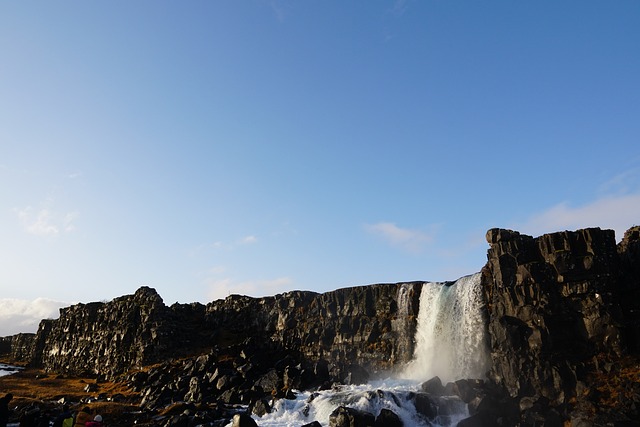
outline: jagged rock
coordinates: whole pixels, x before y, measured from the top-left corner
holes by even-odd
[[[516,231],[505,229],[493,228],[488,230],[486,234],[486,239],[489,244],[492,244],[502,242],[506,242],[518,239],[522,236],[525,237],[529,237],[531,236],[522,235]]]
[[[357,364],[352,364],[346,368],[346,374],[342,380],[342,383],[348,385],[353,385],[366,384],[369,380],[369,374],[366,369],[361,366]]]
[[[188,402],[200,402],[203,400],[202,383],[200,377],[193,376],[189,381],[189,388],[187,392],[184,396],[184,400]]]
[[[380,413],[375,420],[375,427],[403,427],[404,424],[397,414],[390,410],[385,408],[383,408]]]
[[[441,379],[437,375],[429,380],[421,384],[421,390],[434,396],[440,396],[444,394],[445,388],[442,383]]]
[[[279,374],[275,369],[272,369],[258,379],[255,383],[255,385],[260,387],[267,392],[276,395],[283,386],[283,382]]]
[[[84,391],[88,393],[92,393],[97,391],[98,389],[98,385],[94,383],[89,383],[91,384],[87,384],[84,388]]]
[[[249,412],[260,417],[264,416],[266,414],[271,412],[271,406],[266,398],[261,398],[256,400],[249,405]]]
[[[340,289],[322,294],[311,292],[294,291],[272,297],[254,298],[234,295],[208,304],[177,304],[167,307],[153,288],[142,287],[134,294],[117,298],[111,301],[75,305],[61,309],[59,319],[43,320],[36,335],[23,334],[0,340],[0,354],[11,353],[12,359],[51,371],[80,376],[102,376],[111,379],[129,370],[162,362],[171,358],[204,353],[209,349],[242,345],[245,363],[274,363],[263,358],[276,354],[279,348],[299,352],[308,361],[319,361],[329,354],[332,361],[346,366],[355,362],[367,371],[386,370],[411,359],[420,291],[423,281],[393,284],[381,284]],[[268,337],[271,344],[268,348],[255,348],[250,339]],[[204,367],[214,359],[206,357],[186,369],[193,370],[199,364]],[[361,373],[352,372],[350,380],[354,383],[363,381]],[[328,382],[326,372],[318,372],[315,381]]]
[[[575,397],[575,386],[577,381],[576,362],[588,360],[598,353],[620,354],[621,346],[617,300],[612,297],[619,275],[615,239],[612,231],[595,228],[544,235],[535,239],[529,236],[492,230],[491,235],[488,262],[483,271],[483,287],[488,308],[492,355],[491,379],[506,389],[511,396],[537,395],[545,397],[555,404],[560,404]],[[497,237],[507,233],[507,238]]]
[[[438,409],[436,404],[434,400],[428,394],[424,393],[412,393],[410,396],[410,400],[412,401],[417,413],[429,420],[433,420],[438,414]]]
[[[232,427],[258,427],[258,424],[249,415],[243,414],[237,414],[233,416],[232,425]]]
[[[624,338],[630,352],[637,354],[640,353],[640,226],[634,226],[625,232],[624,236],[617,248],[620,259],[620,267],[622,274],[620,286],[617,292],[621,307],[622,315],[624,319],[624,326],[622,332]]]
[[[329,420],[329,427],[375,427],[375,416],[370,413],[347,407],[339,406],[331,413]]]
[[[456,388],[455,389],[456,393],[454,394],[460,397],[463,402],[468,403],[477,397],[481,396],[483,393],[484,381],[475,379],[464,379],[455,381]]]

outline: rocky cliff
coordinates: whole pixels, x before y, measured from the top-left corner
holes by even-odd
[[[486,238],[489,244],[488,261],[482,272],[491,347],[492,366],[487,378],[506,393],[520,409],[528,409],[543,401],[546,407],[554,407],[564,419],[579,400],[588,395],[595,376],[612,374],[614,363],[637,350],[640,276],[638,270],[640,259],[638,248],[638,227],[627,231],[622,242],[617,247],[613,231],[594,228],[549,234],[534,238],[511,230],[497,229],[488,230]]]
[[[0,340],[0,352],[11,353],[13,358],[52,372],[125,379],[142,396],[143,404],[153,409],[176,401],[220,400],[226,403],[254,403],[266,393],[284,398],[293,387],[366,381],[369,375],[403,366],[413,355],[420,292],[424,281],[345,288],[322,294],[298,291],[262,298],[235,295],[207,304],[175,304],[167,308],[154,289],[144,287],[129,295],[106,302],[74,305],[61,310],[60,319],[42,321],[36,335],[25,334]],[[505,229],[490,229],[486,236],[489,247],[481,281],[492,362],[483,384],[473,382],[474,394],[467,399],[472,417],[460,426],[517,425],[560,425],[569,420],[575,425],[604,425],[612,420],[632,420],[640,417],[640,226],[628,230],[618,246],[613,231],[594,228],[548,234],[536,238]],[[155,367],[144,372],[137,369],[151,365]]]
[[[268,336],[284,348],[297,351],[310,360],[326,359],[342,363],[357,363],[375,371],[391,369],[410,360],[413,354],[413,343],[422,282],[383,284],[346,288],[321,294],[297,291],[267,298],[254,298],[234,296],[207,304],[207,327],[212,330],[240,337],[246,336],[248,331]]]
[[[22,361],[49,371],[75,375],[98,375],[110,378],[132,369],[177,358],[204,353],[212,349],[237,345],[252,337],[272,340],[279,348],[300,354],[310,361],[324,359],[343,364],[359,363],[371,371],[390,369],[409,360],[412,355],[421,282],[394,284],[382,284],[341,289],[323,294],[295,291],[271,297],[257,298],[235,295],[207,304],[177,304],[167,307],[153,288],[141,287],[135,294],[117,298],[111,301],[76,305],[61,309],[59,320],[43,320],[36,335],[20,341],[14,338],[10,346],[14,360]]]

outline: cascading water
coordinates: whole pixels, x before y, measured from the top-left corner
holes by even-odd
[[[483,378],[489,363],[485,326],[485,321],[482,314],[482,300],[480,290],[480,273],[463,277],[453,284],[439,283],[425,283],[421,292],[414,357],[405,370],[403,377],[427,380],[437,375],[444,383],[464,378]]]
[[[260,427],[294,427],[317,421],[323,426],[329,426],[329,415],[339,406],[346,406],[379,415],[382,409],[389,409],[400,417],[405,427],[440,426],[455,426],[460,419],[467,417],[466,406],[457,399],[441,398],[438,402],[438,416],[428,421],[417,412],[414,400],[422,382],[437,375],[444,382],[465,378],[483,378],[489,360],[487,348],[479,285],[480,274],[461,278],[453,284],[437,283],[423,283],[418,314],[414,359],[404,370],[400,377],[373,382],[364,386],[343,386],[339,388],[314,392],[299,392],[295,400],[280,399],[274,403],[272,413],[255,418]],[[398,292],[398,318],[407,318],[410,286],[402,285]],[[398,330],[404,329],[399,324]]]

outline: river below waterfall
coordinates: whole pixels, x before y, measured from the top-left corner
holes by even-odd
[[[422,383],[438,375],[444,383],[460,379],[483,378],[489,361],[480,290],[480,273],[460,278],[454,283],[426,282],[422,288],[415,341],[415,351],[413,360],[393,378],[373,381],[365,385],[351,386],[341,386],[330,390],[298,392],[293,400],[281,399],[274,402],[272,412],[261,417],[253,416],[260,427],[297,427],[317,420],[322,426],[328,426],[331,413],[340,406],[357,409],[378,416],[383,409],[388,409],[398,415],[405,427],[438,426],[454,426],[468,415],[466,405],[456,397],[432,397],[436,405],[437,416],[428,420],[416,409],[413,397],[420,392]]]

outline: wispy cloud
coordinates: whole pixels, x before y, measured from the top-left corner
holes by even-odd
[[[206,279],[207,290],[208,289],[207,297],[211,300],[223,299],[232,294],[246,295],[255,297],[268,296],[273,295],[291,290],[291,286],[293,282],[291,278],[287,277],[281,277],[276,279],[266,280],[244,281],[237,281],[231,278],[223,278],[219,279],[213,278]]]
[[[242,246],[252,245],[257,243],[259,240],[257,236],[253,235],[248,235],[233,241],[215,241],[211,243],[203,243],[190,249],[189,252],[189,256],[197,256],[207,251],[212,249],[230,251]]]
[[[589,227],[597,227],[615,230],[617,240],[621,239],[625,231],[630,227],[640,223],[640,194],[624,194],[603,197],[582,206],[572,206],[567,203],[561,203],[541,212],[535,214],[524,223],[514,225],[517,230],[534,235],[538,235],[567,229],[571,230]]]
[[[283,23],[286,19],[289,13],[289,8],[288,3],[286,4],[281,0],[270,0],[269,5],[273,12],[278,22]]]
[[[52,222],[50,211],[46,208],[34,213],[32,207],[28,207],[17,211],[16,211],[19,219],[23,227],[28,233],[41,236],[46,236],[57,235],[59,232],[59,228],[55,225]]]
[[[13,335],[19,333],[32,333],[36,332],[39,324],[42,319],[58,318],[60,307],[68,306],[71,304],[42,298],[38,298],[31,301],[27,300],[0,298],[0,336],[4,336]]]
[[[609,179],[598,187],[599,194],[607,195],[618,194],[618,195],[627,194],[638,193],[639,189],[640,175],[640,168],[631,168],[621,172]]]
[[[68,232],[75,231],[76,227],[74,223],[74,221],[78,218],[79,214],[76,212],[70,212],[65,215],[63,225],[65,233],[66,232]]]
[[[239,242],[239,244],[252,244],[257,242],[258,240],[256,236],[252,235],[250,235],[243,237]]]
[[[43,208],[37,211],[30,207],[19,209],[14,209],[23,228],[27,233],[39,236],[53,236],[57,235],[61,232],[70,232],[76,230],[75,221],[79,215],[77,212],[69,212],[65,214],[58,214],[47,208]]]
[[[433,235],[420,230],[397,227],[396,223],[384,222],[373,224],[368,224],[364,226],[366,231],[381,238],[393,246],[412,252],[419,252],[427,244],[433,241]]]
[[[392,12],[395,15],[400,16],[404,14],[408,8],[408,2],[405,0],[396,0],[393,5]]]

